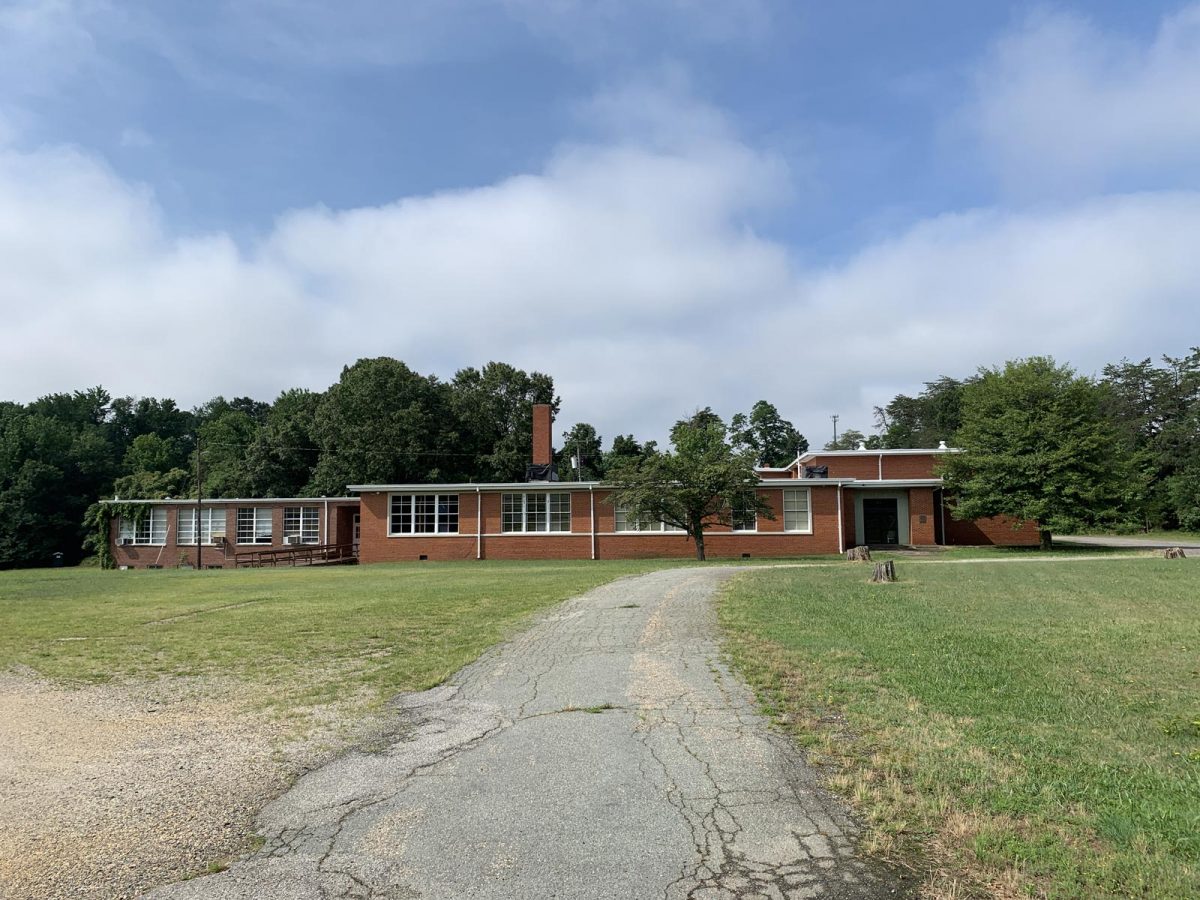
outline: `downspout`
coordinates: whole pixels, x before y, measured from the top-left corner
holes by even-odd
[[[595,515],[594,486],[589,484],[590,520],[590,548],[592,561],[596,559],[596,528]]]
[[[323,498],[324,506],[324,522],[323,543],[328,544],[332,542],[329,539],[329,521],[328,517],[329,511],[328,502],[328,498]]]
[[[883,478],[882,464],[883,456],[881,452],[878,456],[878,479],[882,482]]]
[[[481,490],[478,486],[476,489],[477,501],[477,526],[476,530],[477,546],[476,560],[482,560],[482,526],[481,503]]]
[[[839,554],[844,554],[844,530],[843,519],[842,500],[843,486],[839,484],[837,490],[838,537]]]

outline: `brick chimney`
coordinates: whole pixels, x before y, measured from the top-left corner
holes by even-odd
[[[532,465],[550,467],[553,462],[552,433],[552,410],[550,404],[535,404],[532,409],[533,416],[532,427]]]

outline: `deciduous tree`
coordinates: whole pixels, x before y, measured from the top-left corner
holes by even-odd
[[[748,448],[734,449],[725,425],[710,409],[706,408],[675,424],[671,431],[671,450],[620,458],[607,476],[614,489],[608,502],[625,509],[629,516],[646,521],[660,521],[685,531],[694,541],[697,560],[705,560],[705,532],[714,525],[731,525],[735,515],[760,515],[766,518],[774,518],[773,510],[756,494],[755,453]]]
[[[1038,522],[1043,547],[1049,548],[1052,532],[1111,519],[1117,513],[1123,471],[1120,458],[1114,459],[1116,432],[1102,410],[1103,393],[1095,382],[1045,356],[1007,362],[1003,368],[981,369],[978,378],[963,389],[962,424],[955,441],[964,452],[945,457],[941,467],[947,490],[957,499],[953,515],[963,520],[1004,514],[1019,522]]]

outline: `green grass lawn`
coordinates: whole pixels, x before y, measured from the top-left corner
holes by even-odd
[[[835,764],[833,783],[855,799],[873,822],[873,843],[901,854],[923,849],[926,864],[942,868],[935,894],[963,896],[944,887],[964,871],[979,894],[1067,897],[1200,897],[1200,563],[1151,559],[1097,558],[1085,561],[969,562],[954,565],[898,559],[898,584],[870,586],[866,564],[740,574],[721,604],[734,658],[770,709],[808,747],[815,761]]]
[[[226,675],[261,690],[262,702],[286,709],[355,696],[369,706],[399,691],[425,689],[441,681],[515,629],[533,613],[610,580],[672,564],[664,561],[496,562],[393,564],[353,567],[200,571],[103,571],[96,569],[55,569],[0,572],[0,671],[25,665],[44,677],[69,683],[195,675]]]

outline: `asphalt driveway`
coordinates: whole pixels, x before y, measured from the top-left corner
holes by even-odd
[[[237,898],[580,898],[708,900],[723,898],[893,897],[905,892],[907,881],[855,852],[856,828],[842,804],[825,792],[789,741],[771,730],[747,690],[720,660],[713,597],[731,569],[674,569],[614,582],[564,604],[529,630],[463,670],[442,687],[400,700],[413,724],[405,738],[375,753],[352,753],[306,776],[261,814],[262,851],[222,873],[163,888],[148,895],[158,900]]]

